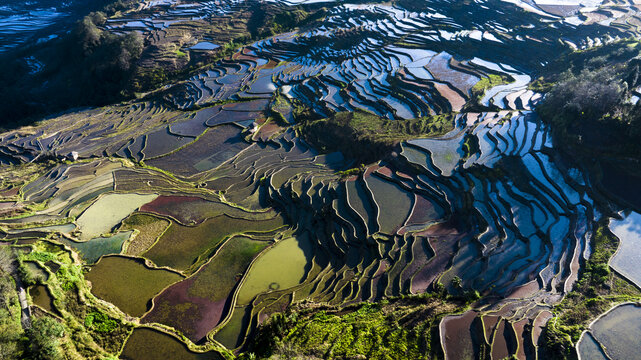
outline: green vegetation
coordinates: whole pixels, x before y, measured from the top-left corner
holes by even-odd
[[[551,124],[557,144],[575,157],[598,158],[612,156],[641,158],[641,148],[637,139],[641,133],[641,103],[633,104],[628,101],[632,94],[632,90],[641,85],[639,74],[640,60],[636,58],[640,53],[641,47],[637,40],[624,40],[603,47],[571,54],[558,60],[545,75],[538,79],[532,86],[535,90],[543,91],[550,90],[543,101],[536,109],[543,119]],[[572,66],[567,69],[567,63]]]
[[[130,231],[134,230],[137,232],[132,237],[133,239],[125,245],[126,247],[125,253],[129,255],[140,255],[149,249],[163,232],[167,229],[170,224],[168,220],[145,214],[135,213],[123,221],[119,231]]]
[[[17,252],[10,248],[3,246],[0,250],[0,359],[31,359],[54,360],[63,359],[63,346],[64,338],[67,332],[64,325],[48,316],[32,317],[31,322],[31,327],[24,330],[21,322],[22,310],[18,298],[16,284],[13,277],[19,274],[19,268],[24,262],[24,254]]]
[[[285,126],[289,125],[289,119],[293,114],[294,109],[290,102],[283,96],[278,93],[273,97],[272,103],[270,105],[270,110],[271,117],[275,120],[277,124],[281,126]]]
[[[18,268],[18,275],[25,286],[29,286],[33,285],[37,283],[42,282],[42,278],[29,266],[24,261],[20,261]]]
[[[341,178],[342,179],[347,178],[352,176],[356,176],[361,174],[365,171],[365,167],[363,164],[359,167],[353,168],[342,171],[338,171],[337,173]]]
[[[365,164],[371,163],[388,155],[399,142],[411,139],[442,135],[453,129],[454,114],[447,114],[408,120],[390,120],[362,110],[352,112],[338,113],[328,118],[319,120],[305,122],[298,126],[298,130],[302,137],[316,148],[324,152],[340,151],[347,157]]]
[[[107,4],[103,7],[102,12],[103,12],[109,15],[113,15],[119,12],[123,12],[130,9],[139,3],[137,0],[119,0],[115,1],[107,0]]]
[[[320,11],[316,11],[309,9],[297,8],[287,9],[286,11],[280,10],[275,10],[272,4],[261,2],[255,2],[252,7],[252,15],[249,20],[247,25],[253,39],[269,37],[301,26],[309,23],[314,20],[321,18],[325,13],[325,9],[321,7]]]
[[[117,329],[118,325],[117,321],[109,317],[105,314],[100,312],[91,312],[85,317],[84,321],[85,327],[96,331],[105,333],[109,333]]]
[[[504,74],[497,74],[489,73],[486,78],[485,76],[473,86],[471,90],[471,98],[473,104],[478,104],[483,97],[486,91],[496,86],[507,84],[514,82],[514,79],[508,75]]]
[[[10,278],[0,279],[0,291],[6,292],[6,308],[11,315],[11,320],[1,317],[6,314],[0,308],[0,326],[13,327],[12,333],[6,333],[6,337],[15,341],[14,345],[5,347],[14,351],[14,356],[2,356],[3,359],[23,358],[36,359],[64,359],[107,358],[117,353],[131,330],[131,325],[120,321],[114,313],[96,300],[87,289],[82,268],[63,247],[47,241],[39,241],[22,249],[31,251],[16,251],[15,255],[0,254],[0,267],[4,269],[14,267],[13,271],[18,272],[19,263],[34,263],[51,274],[45,281],[52,312],[61,317],[55,319],[35,308],[32,308],[32,328],[22,333],[21,322],[21,311],[14,285],[8,282]],[[0,351],[5,348],[0,337]]]
[[[64,351],[61,347],[61,340],[65,335],[65,328],[62,324],[50,317],[43,317],[35,319],[32,323],[32,327],[26,331],[29,341],[29,345],[27,353],[28,358],[39,360],[57,360],[65,358]]]
[[[606,221],[602,221],[591,241],[593,252],[583,268],[574,289],[566,295],[562,302],[555,306],[554,311],[555,317],[548,322],[543,334],[543,344],[547,359],[572,359],[577,357],[574,347],[582,332],[592,320],[609,309],[614,304],[629,301],[636,301],[641,300],[641,291],[626,280],[609,270],[608,262],[615,252],[618,246],[618,239],[609,231]]]
[[[461,116],[461,123],[484,119],[480,127],[425,148],[409,146],[399,155],[400,141],[443,135],[454,128],[455,113],[404,120],[390,120],[365,111],[335,114],[325,119],[315,119],[312,107],[319,96],[341,95],[348,102],[327,107],[352,108],[363,102],[401,114],[393,99],[407,100],[407,111],[423,114],[462,106],[468,88],[480,77],[470,94],[477,103],[490,88],[513,81],[509,76],[483,72],[461,59],[475,46],[416,60],[414,70],[370,77],[374,97],[360,98],[359,78],[327,90],[315,83],[327,77],[321,63],[337,64],[349,57],[364,56],[356,70],[373,65],[365,53],[381,37],[361,26],[335,31],[335,38],[313,35],[273,42],[274,56],[257,63],[262,75],[244,73],[251,61],[246,53],[236,53],[240,44],[310,23],[326,12],[313,7],[287,8],[252,0],[226,19],[175,22],[143,40],[134,33],[120,37],[104,29],[109,14],[93,13],[82,20],[75,31],[37,51],[46,68],[23,81],[10,65],[0,81],[8,103],[19,109],[8,118],[121,100],[193,71],[220,56],[233,56],[223,64],[230,76],[217,79],[210,99],[202,99],[203,112],[170,110],[161,100],[175,100],[176,107],[188,106],[190,94],[208,90],[186,82],[171,90],[140,94],[146,101],[75,114],[23,132],[36,134],[33,139],[18,134],[5,137],[3,150],[11,161],[31,161],[30,148],[74,149],[97,160],[51,164],[51,172],[17,192],[23,181],[1,181],[16,192],[5,207],[25,204],[34,216],[18,226],[36,226],[40,219],[70,226],[69,231],[31,231],[33,236],[2,229],[1,235],[16,248],[15,267],[0,274],[0,328],[11,335],[0,334],[0,357],[50,359],[167,357],[176,359],[214,357],[201,352],[219,347],[212,336],[231,348],[244,345],[259,323],[265,323],[245,357],[364,359],[443,358],[439,335],[451,339],[452,332],[482,329],[479,352],[482,358],[499,343],[532,334],[525,318],[544,307],[531,299],[558,301],[562,289],[549,289],[570,275],[567,250],[574,239],[562,226],[582,233],[580,226],[593,221],[589,202],[595,200],[588,180],[579,186],[569,180],[577,174],[553,163],[555,151],[541,144],[547,130],[524,112]],[[539,111],[569,146],[590,143],[603,127],[612,127],[610,135],[594,141],[609,154],[627,154],[628,144],[610,149],[613,139],[641,135],[641,107],[625,103],[640,82],[637,59],[612,65],[599,57],[566,73],[534,85],[550,92]],[[557,307],[544,336],[548,359],[573,357],[573,346],[587,322],[616,302],[641,299],[641,292],[609,270],[607,263],[618,244],[603,222],[592,238],[593,257],[583,265],[576,287]],[[201,137],[223,131],[226,120],[260,124],[260,142],[243,147],[219,147],[228,161],[217,167],[219,144],[240,140],[238,128],[220,141],[200,141]],[[16,288],[22,283],[44,289],[50,307],[35,308],[32,329],[23,332]],[[290,132],[265,140],[278,125],[287,126],[296,118],[298,134],[316,150],[343,152],[351,163],[337,166],[339,157],[319,157]],[[519,287],[545,266],[559,263],[558,277],[539,276],[543,288],[535,296],[519,299],[531,286]],[[458,327],[439,334],[442,317],[472,308],[482,312],[467,312],[475,328]],[[310,46],[310,66],[272,60],[287,57],[295,45]],[[510,304],[488,319],[501,326],[489,333],[484,313],[515,288]],[[279,95],[266,99],[272,82],[296,86],[280,93],[309,95],[308,104]],[[203,39],[224,45],[210,56],[183,49]],[[172,267],[186,275],[145,267],[144,261],[119,256],[99,257],[122,252],[143,256],[158,265]],[[381,40],[393,68],[402,64],[400,50]],[[152,191],[164,195],[157,203],[135,212],[152,198],[130,203]],[[468,169],[460,163],[480,151],[490,156]],[[350,19],[368,19],[364,8],[350,8]],[[335,180],[366,173],[377,172],[343,184]],[[113,12],[127,10],[132,2],[113,3]],[[101,166],[102,161],[123,165],[110,173]],[[425,291],[432,294],[394,298],[388,296]],[[373,18],[387,25],[385,12],[377,11]],[[178,174],[191,163],[198,173]],[[564,213],[563,221],[538,223]],[[121,230],[111,238],[96,238],[115,229]],[[376,303],[355,303],[363,299],[386,299]],[[458,66],[468,75],[455,80]],[[384,159],[382,167],[362,165]],[[516,153],[531,155],[527,165]],[[528,102],[524,93],[511,103]],[[410,34],[403,40],[416,42],[421,38]],[[494,152],[512,155],[496,160]],[[272,113],[257,114],[268,105]],[[568,187],[581,193],[578,201]],[[115,156],[136,160],[112,161]],[[120,193],[100,197],[106,190]],[[512,354],[513,343],[503,346]],[[151,298],[154,309],[146,314]]]
[[[20,340],[23,336],[23,330],[21,326],[21,310],[16,289],[16,285],[11,273],[15,270],[14,256],[9,248],[4,247],[0,249],[0,358],[5,359],[17,359],[22,351],[22,344]]]
[[[474,135],[470,134],[466,134],[464,139],[463,150],[465,154],[463,160],[466,160],[473,155],[479,152],[480,151],[480,147],[478,138]]]
[[[446,314],[462,310],[460,306],[432,296],[413,296],[386,300],[376,303],[364,303],[343,308],[326,307],[308,303],[302,303],[281,314],[274,315],[261,329],[254,346],[248,350],[260,358],[283,358],[366,359],[424,359],[441,357],[438,330],[439,321]]]

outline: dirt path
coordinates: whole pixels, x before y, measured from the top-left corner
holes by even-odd
[[[27,293],[20,279],[16,275],[15,279],[18,292],[18,296],[21,307],[21,320],[22,326],[25,330],[31,328],[31,316],[30,307],[27,298]]]

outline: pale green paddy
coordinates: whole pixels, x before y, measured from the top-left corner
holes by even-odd
[[[109,194],[101,197],[86,210],[81,215],[76,221],[82,233],[81,239],[89,239],[93,237],[108,233],[131,213],[145,204],[156,199],[158,195],[154,194]]]

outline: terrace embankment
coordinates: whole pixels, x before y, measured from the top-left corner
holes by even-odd
[[[619,240],[609,231],[607,221],[602,221],[591,239],[592,253],[582,270],[575,286],[554,309],[554,316],[548,323],[543,333],[543,347],[546,358],[559,359],[576,358],[577,354],[574,347],[579,340],[583,332],[587,329],[590,322],[609,309],[615,304],[630,301],[641,301],[641,290],[609,268],[609,262],[619,245]]]

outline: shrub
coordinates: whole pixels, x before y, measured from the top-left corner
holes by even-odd
[[[18,275],[20,279],[25,286],[30,286],[35,284],[39,281],[38,280],[31,270],[26,264],[25,262],[21,261],[20,262],[18,268]]]
[[[585,70],[576,76],[571,73],[566,73],[564,80],[558,83],[547,96],[538,110],[547,117],[566,126],[578,126],[584,122],[593,122],[602,119],[605,115],[614,111],[616,106],[621,103],[624,90],[616,76],[616,72],[609,66],[595,71]]]
[[[98,332],[106,333],[110,333],[118,328],[118,323],[116,320],[109,318],[106,314],[99,312],[90,312],[85,318],[84,323],[86,328],[94,330]]]
[[[63,354],[60,347],[60,339],[65,335],[65,330],[64,326],[55,320],[49,317],[44,317],[33,320],[31,328],[27,330],[27,335],[30,341],[30,344],[28,350],[31,359],[54,360],[63,359]]]

